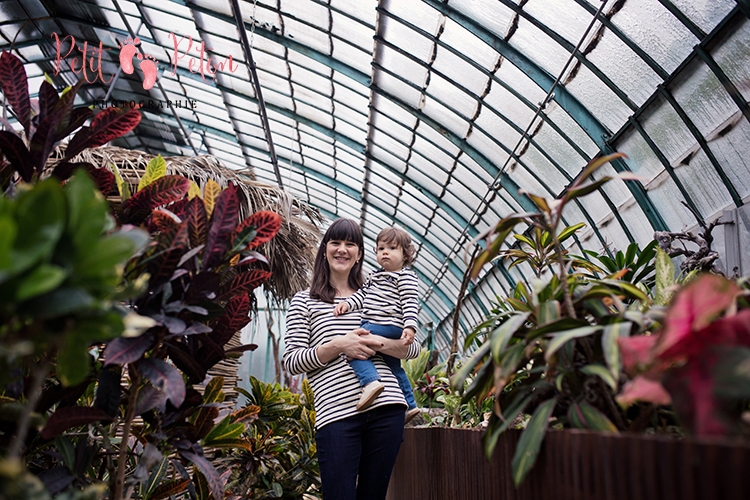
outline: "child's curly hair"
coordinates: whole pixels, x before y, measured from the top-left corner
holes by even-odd
[[[414,262],[416,250],[408,233],[402,229],[394,227],[387,227],[381,230],[376,239],[376,253],[377,251],[377,244],[381,242],[386,243],[395,243],[402,249],[404,260],[404,266],[409,266]]]

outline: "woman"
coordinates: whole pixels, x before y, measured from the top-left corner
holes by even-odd
[[[360,394],[360,383],[346,359],[368,359],[377,352],[400,358],[415,358],[419,353],[419,344],[404,345],[402,340],[370,336],[368,331],[360,328],[360,314],[356,312],[334,316],[334,306],[356,292],[362,284],[363,237],[357,223],[347,219],[339,219],[333,223],[325,233],[315,260],[311,288],[294,296],[287,314],[284,361],[285,367],[292,374],[306,373],[315,396],[316,422],[316,440],[324,500],[384,500],[390,477],[402,439],[406,404],[396,378],[380,356],[372,357],[385,389],[366,410],[359,411],[356,407]]]

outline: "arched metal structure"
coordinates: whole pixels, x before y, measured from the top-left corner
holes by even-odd
[[[252,167],[259,178],[283,187],[331,217],[349,217],[360,221],[369,247],[381,226],[396,224],[411,232],[420,250],[415,267],[421,277],[422,321],[434,325],[437,348],[447,347],[452,318],[465,267],[462,253],[470,240],[506,214],[531,208],[523,190],[551,196],[561,194],[591,158],[617,150],[629,157],[602,169],[602,174],[630,170],[645,178],[644,184],[612,182],[568,209],[566,223],[587,222],[575,245],[606,252],[651,239],[655,230],[678,230],[720,216],[724,209],[742,206],[750,197],[750,25],[748,0],[266,0],[262,1],[198,0],[3,0],[0,12],[0,44],[23,57],[33,93],[46,73],[60,90],[83,76],[72,63],[86,42],[89,49],[101,47],[102,78],[90,75],[81,97],[91,105],[144,101],[143,122],[119,145],[164,154],[212,153],[233,169]],[[499,263],[468,288],[461,325],[467,329],[480,320],[495,294],[504,294],[529,271],[521,267],[508,271]],[[121,72],[118,47],[138,36],[142,57],[159,63],[158,85],[145,91],[140,70],[128,75]],[[75,37],[77,51],[58,57],[54,35]],[[256,67],[249,66],[238,29],[244,31]],[[252,86],[251,73],[257,74],[262,100]],[[212,76],[209,61],[225,63]]]

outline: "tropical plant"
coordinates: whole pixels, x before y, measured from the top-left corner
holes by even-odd
[[[117,304],[134,291],[119,288],[124,262],[148,241],[148,233],[137,229],[114,230],[107,204],[86,173],[78,171],[63,188],[56,179],[48,179],[37,184],[20,186],[15,199],[0,197],[0,337],[0,381],[4,388],[0,412],[0,445],[7,452],[3,470],[30,485],[39,479],[27,474],[19,459],[27,448],[40,440],[37,430],[48,410],[55,404],[61,416],[66,413],[74,420],[79,417],[71,408],[71,404],[84,395],[96,378],[95,362],[91,346],[116,338],[129,326],[134,326],[130,320],[137,316]],[[91,448],[60,442],[68,454],[71,482],[86,463]],[[87,417],[90,422],[111,422],[116,416],[99,408],[91,408]],[[48,422],[48,428],[54,428],[55,422]],[[40,439],[48,443],[51,436]]]
[[[411,385],[414,389],[414,397],[418,407],[427,408],[436,406],[436,401],[438,396],[443,393],[450,392],[448,379],[445,375],[445,363],[435,366],[428,370],[427,368],[431,354],[429,350],[423,348],[417,358],[402,361],[402,365],[409,380]]]
[[[575,234],[580,229],[586,224],[580,223],[565,228],[559,232],[556,240],[547,229],[537,225],[530,228],[529,235],[516,233],[512,235],[518,243],[511,248],[499,251],[497,255],[511,261],[509,269],[524,263],[529,265],[534,272],[536,277],[541,277],[544,271],[560,260],[557,251],[558,247],[566,266],[575,269],[585,269],[595,273],[601,269],[582,258],[569,255],[569,250],[558,246]]]
[[[320,498],[320,477],[314,435],[315,416],[312,391],[306,379],[302,382],[302,394],[296,394],[276,383],[265,383],[250,376],[250,391],[238,389],[247,399],[245,409],[252,408],[258,417],[248,426],[245,436],[249,444],[248,449],[239,449],[224,461],[233,472],[229,489],[242,498],[265,499],[276,498],[289,499]]]
[[[268,277],[269,272],[249,265],[264,258],[252,249],[273,237],[281,224],[278,214],[261,211],[240,223],[235,187],[219,190],[209,218],[205,200],[198,196],[187,201],[188,182],[159,175],[129,199],[138,210],[119,210],[120,217],[152,210],[149,215],[137,215],[154,232],[153,241],[126,264],[119,288],[138,293],[126,303],[132,311],[137,311],[141,330],[109,341],[94,364],[94,375],[68,391],[58,382],[45,384],[37,407],[46,413],[61,396],[65,404],[57,404],[26,455],[30,471],[38,473],[51,493],[101,480],[109,483],[109,498],[120,499],[138,492],[143,498],[162,498],[192,489],[199,498],[223,498],[226,477],[219,473],[203,451],[246,445],[236,437],[244,430],[245,414],[234,414],[217,423],[216,388],[210,383],[203,398],[192,386],[203,381],[208,369],[227,356],[237,355],[256,346],[248,345],[226,350],[225,346],[234,333],[250,322],[251,291]],[[68,449],[84,454],[83,469],[66,459]],[[194,465],[192,474],[187,473],[185,463]]]
[[[743,419],[743,412],[750,410],[750,369],[750,291],[745,280],[741,282],[745,288],[721,276],[703,273],[691,281],[678,292],[666,313],[664,327],[652,335],[624,337],[618,339],[624,370],[633,378],[624,385],[616,400],[625,406],[638,401],[661,405],[672,404],[681,425],[695,436],[750,434],[750,427]]]
[[[618,337],[640,332],[651,323],[640,310],[640,304],[649,302],[648,295],[631,283],[620,279],[627,270],[602,278],[591,276],[591,266],[582,266],[587,274],[575,270],[575,261],[567,257],[560,240],[569,237],[582,226],[557,230],[566,204],[597,189],[611,179],[605,176],[585,185],[586,180],[603,164],[623,155],[616,154],[596,159],[589,163],[575,182],[556,200],[548,200],[532,194],[528,195],[539,211],[535,213],[510,214],[482,235],[486,240],[484,250],[478,253],[467,272],[471,278],[476,278],[484,266],[499,256],[521,259],[540,269],[554,261],[558,271],[546,279],[532,279],[529,288],[519,282],[511,296],[503,298],[489,317],[466,338],[465,349],[478,344],[476,351],[453,376],[452,385],[455,390],[463,391],[463,402],[475,397],[479,406],[492,395],[494,408],[484,440],[485,453],[490,457],[500,435],[523,413],[533,414],[519,441],[512,463],[512,473],[515,484],[519,485],[533,465],[551,420],[555,426],[584,428],[614,432],[627,429],[629,421],[614,400],[620,374],[620,361],[617,346]],[[520,239],[533,250],[521,253],[504,251],[501,246],[519,224],[527,226],[538,237]],[[621,175],[622,179],[633,179],[633,175]],[[537,244],[544,248],[532,249]]]
[[[12,199],[0,198],[0,283],[3,347],[0,356],[5,379],[0,434],[13,458],[24,456],[26,468],[12,460],[3,462],[0,483],[25,482],[43,498],[53,495],[83,498],[87,495],[119,499],[139,494],[145,498],[162,498],[192,489],[201,498],[224,496],[224,481],[203,452],[221,448],[221,442],[243,445],[231,437],[241,420],[214,422],[204,416],[216,402],[204,402],[192,385],[202,382],[208,369],[221,360],[256,346],[224,347],[233,334],[250,321],[252,290],[271,274],[255,265],[265,260],[254,248],[272,238],[281,226],[278,214],[259,212],[241,222],[235,185],[222,190],[214,183],[201,194],[187,179],[165,175],[164,160],[158,156],[133,194],[116,174],[73,159],[81,150],[116,138],[137,125],[140,113],[111,108],[95,115],[89,126],[83,126],[92,110],[72,107],[77,85],[58,95],[47,80],[40,89],[38,101],[30,100],[23,66],[16,57],[4,52],[0,58],[0,85],[23,131],[15,132],[7,121],[0,138],[2,188]],[[85,168],[105,194],[117,185],[122,201],[109,206],[84,173],[67,180],[75,167]],[[66,146],[60,160],[47,161],[57,142],[83,125]],[[153,241],[125,263],[148,237],[133,225],[144,224],[154,235]],[[115,231],[115,220],[124,227]],[[184,466],[194,465],[191,475]],[[49,173],[54,177],[40,182]]]
[[[194,465],[201,474],[193,476],[194,488],[202,487],[204,480],[215,499],[223,495],[223,480],[205,456],[199,442],[212,432],[221,434],[222,430],[212,431],[210,426],[197,426],[189,420],[196,410],[196,392],[189,386],[202,382],[210,368],[229,355],[237,355],[256,346],[251,344],[229,349],[224,347],[235,333],[249,322],[253,299],[250,292],[270,276],[270,271],[250,266],[254,262],[266,260],[254,248],[272,238],[280,228],[281,218],[273,212],[259,212],[239,223],[239,204],[235,185],[216,191],[215,197],[208,193],[188,199],[189,180],[176,176],[165,176],[158,156],[145,172],[150,180],[124,202],[118,214],[123,221],[143,221],[154,233],[154,243],[125,266],[126,282],[148,275],[148,290],[131,302],[131,306],[156,324],[139,337],[114,339],[104,351],[104,366],[127,366],[130,377],[130,394],[125,426],[139,414],[146,424],[136,432],[160,443],[162,453],[173,452]],[[127,449],[122,447],[119,467],[124,467]]]
[[[599,262],[597,273],[612,276],[617,275],[621,280],[636,284],[641,284],[647,289],[654,285],[655,276],[657,241],[653,240],[641,250],[637,242],[630,243],[625,251],[618,250],[613,257],[589,250],[583,250],[586,255]]]
[[[0,191],[5,191],[12,185],[15,172],[23,183],[42,178],[44,171],[50,169],[53,176],[62,181],[67,180],[76,168],[85,168],[105,194],[113,187],[114,177],[105,169],[96,168],[89,163],[73,162],[74,157],[85,149],[100,146],[133,130],[140,123],[141,115],[138,109],[106,108],[95,115],[89,125],[83,126],[93,113],[90,107],[74,107],[74,99],[85,80],[80,81],[59,95],[49,80],[45,79],[40,86],[37,100],[30,100],[27,77],[23,63],[16,56],[4,50],[0,56],[0,88],[18,122],[22,127],[22,131],[15,131],[9,122],[3,118],[4,130],[0,131],[0,150],[6,159],[0,159]],[[49,166],[48,159],[57,144],[75,132],[66,146],[64,156]]]

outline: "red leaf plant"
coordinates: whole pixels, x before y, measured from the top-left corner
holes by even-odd
[[[85,106],[74,107],[75,96],[82,86],[83,79],[60,95],[49,81],[43,81],[40,87],[36,104],[32,105],[28,88],[28,81],[24,66],[18,57],[4,50],[0,56],[0,87],[11,111],[23,129],[22,133],[13,129],[6,120],[4,130],[0,131],[0,148],[5,158],[0,163],[0,190],[7,189],[12,177],[7,175],[7,171],[15,171],[22,181],[29,182],[40,177],[48,166],[47,162],[56,145],[62,140],[75,132],[69,142],[64,155],[52,168],[52,174],[61,181],[67,180],[76,168],[84,168],[93,176],[100,190],[106,194],[114,185],[114,177],[110,172],[87,163],[72,162],[73,158],[84,149],[98,147],[135,129],[142,118],[138,109],[109,108],[96,114],[88,126],[83,125],[91,116],[92,110]]]
[[[705,274],[699,276],[678,292],[667,312],[664,328],[653,335],[618,338],[624,370],[632,379],[625,384],[617,398],[619,404],[628,405],[636,401],[649,402],[660,405],[672,404],[681,424],[697,436],[719,436],[737,432],[739,419],[733,414],[737,409],[728,395],[736,395],[744,392],[725,386],[735,384],[747,384],[747,378],[729,378],[720,376],[732,362],[729,355],[741,347],[750,347],[750,309],[738,310],[738,304],[743,295],[743,290],[733,282],[719,275]]]

